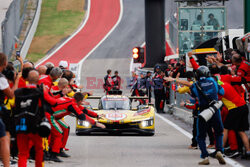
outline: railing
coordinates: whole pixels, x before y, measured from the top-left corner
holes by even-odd
[[[26,11],[28,0],[13,0],[13,1],[10,5],[6,13],[5,19],[4,20],[1,25],[2,33],[2,47],[3,53],[4,53],[10,58],[13,51],[15,47],[15,43],[18,42],[19,39],[18,38],[20,34],[22,26],[22,25]]]

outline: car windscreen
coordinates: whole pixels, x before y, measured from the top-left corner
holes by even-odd
[[[111,109],[115,110],[113,109],[120,110],[130,110],[130,100],[127,98],[103,98],[102,100],[102,104],[103,110],[113,110]]]

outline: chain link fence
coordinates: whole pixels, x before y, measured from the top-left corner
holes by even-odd
[[[2,47],[3,53],[4,53],[10,58],[12,53],[15,48],[15,43],[19,41],[19,38],[18,40],[22,27],[22,25],[27,7],[28,1],[29,0],[13,0],[13,1],[10,5],[6,13],[5,19],[4,20],[1,25],[2,37]]]

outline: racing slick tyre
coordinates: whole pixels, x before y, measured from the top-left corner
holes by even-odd
[[[155,135],[155,131],[150,131],[152,132],[145,132],[141,134],[144,136],[154,136]]]
[[[79,136],[90,135],[90,133],[88,132],[75,132],[77,136]]]

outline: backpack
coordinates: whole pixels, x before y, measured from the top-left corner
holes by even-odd
[[[36,133],[38,129],[38,127],[44,117],[44,111],[40,108],[39,107],[39,98],[40,100],[43,94],[40,88],[20,88],[15,91],[15,107],[13,113],[14,118],[15,122],[15,128],[17,133]]]

